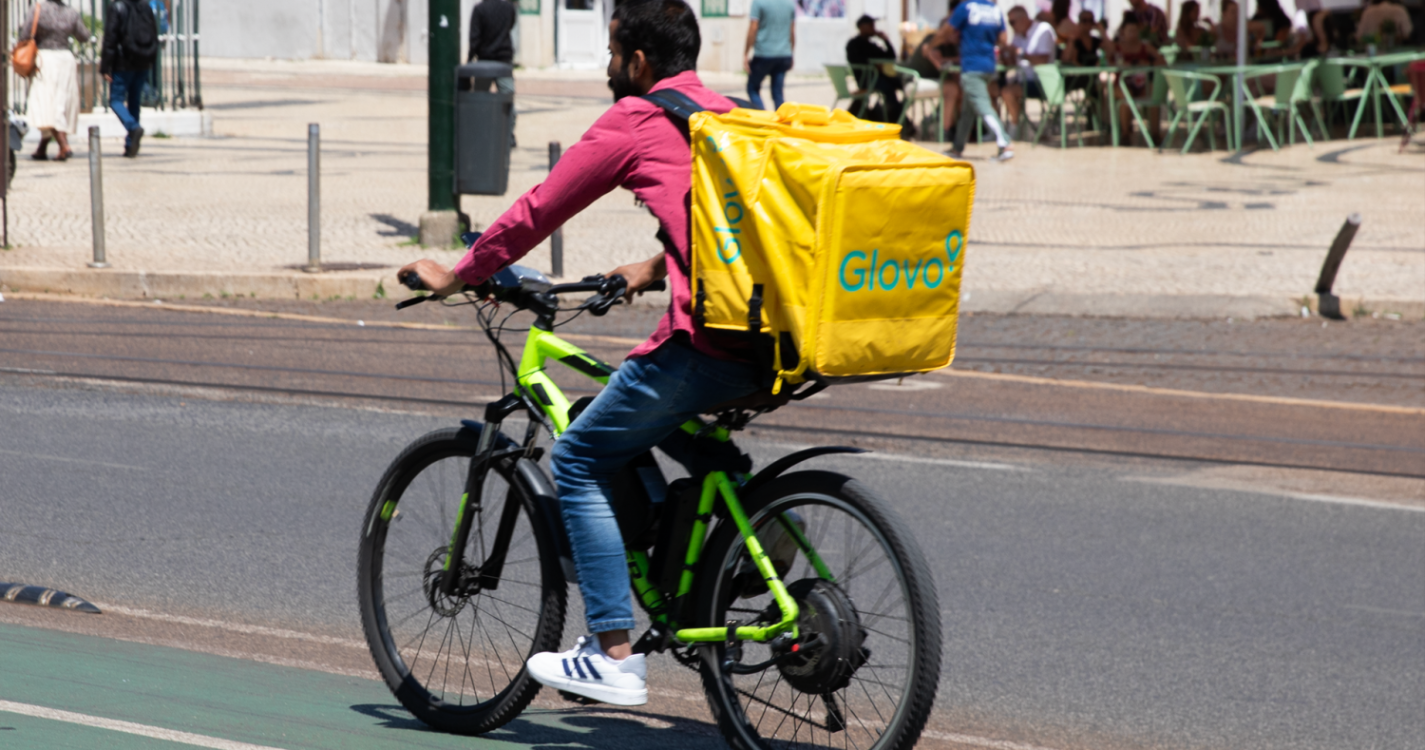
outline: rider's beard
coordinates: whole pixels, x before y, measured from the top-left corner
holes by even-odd
[[[613,93],[614,100],[618,101],[629,96],[638,96],[640,93],[628,72],[629,65],[625,65],[610,77],[608,84]]]

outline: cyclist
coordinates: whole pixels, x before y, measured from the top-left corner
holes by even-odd
[[[650,338],[635,349],[597,397],[559,438],[550,456],[591,634],[564,653],[538,653],[527,661],[530,674],[537,682],[600,701],[621,705],[641,705],[647,701],[645,656],[632,653],[629,635],[635,624],[623,541],[610,503],[613,478],[631,459],[658,444],[689,419],[721,403],[750,396],[767,387],[766,376],[748,358],[714,344],[693,322],[689,268],[690,153],[686,133],[658,106],[639,97],[651,92],[674,88],[710,112],[731,111],[733,102],[705,88],[694,71],[701,45],[697,19],[684,0],[652,0],[617,7],[609,27],[609,84],[616,102],[563,156],[545,182],[524,195],[483,233],[452,271],[426,259],[401,268],[401,274],[416,271],[426,287],[443,296],[458,293],[465,283],[477,284],[526,254],[577,213],[618,186],[631,190],[657,217],[666,251],[648,260],[612,270],[627,279],[630,293],[668,276],[671,304]]]

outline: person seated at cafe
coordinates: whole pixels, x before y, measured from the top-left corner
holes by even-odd
[[[1215,32],[1215,28],[1210,19],[1201,19],[1201,8],[1198,0],[1186,0],[1181,7],[1179,19],[1173,37],[1173,43],[1186,52],[1188,48],[1206,46],[1207,42]]]
[[[1098,66],[1100,62],[1100,51],[1107,36],[1107,30],[1104,24],[1096,20],[1092,12],[1085,10],[1080,12],[1077,22],[1065,27],[1065,45],[1060,54],[1060,62],[1069,66]],[[1094,77],[1090,75],[1066,75],[1066,86],[1068,90],[1084,90],[1092,83]]]
[[[960,53],[947,16],[937,27],[935,32],[926,36],[916,48],[907,65],[918,72],[925,79],[941,81],[942,107],[946,129],[944,140],[951,140],[955,122],[960,110],[962,94],[958,69]]]
[[[1218,31],[1213,50],[1214,57],[1226,60],[1235,60],[1237,47],[1238,3],[1233,0],[1224,0],[1222,7]]]
[[[1044,100],[1044,92],[1033,66],[1051,63],[1058,57],[1057,36],[1053,25],[1043,20],[1032,20],[1023,6],[1014,6],[1007,15],[1013,34],[1006,63],[1015,65],[1015,76],[1008,80],[1002,94],[1012,132],[1022,128],[1026,97]]]
[[[1154,44],[1159,44],[1169,38],[1169,25],[1167,15],[1162,9],[1150,4],[1145,0],[1128,0],[1132,10],[1126,11],[1133,16],[1139,25],[1140,35],[1144,40]]]
[[[1166,65],[1166,61],[1155,47],[1142,39],[1141,34],[1142,26],[1133,14],[1125,14],[1117,42],[1110,42],[1105,49],[1116,65],[1125,68]],[[1133,100],[1146,99],[1150,94],[1148,72],[1140,70],[1120,73],[1121,79]],[[1160,141],[1159,113],[1157,106],[1143,108],[1139,113],[1148,124],[1154,141]],[[1130,127],[1133,122],[1129,101],[1119,101],[1118,121]]]
[[[1284,43],[1290,38],[1292,24],[1290,18],[1283,10],[1278,0],[1258,0],[1256,11],[1249,20],[1248,32],[1253,42],[1253,48],[1257,49],[1262,42],[1269,41]]]
[[[856,71],[857,84],[860,90],[864,91],[874,87],[884,104],[883,113],[867,107],[867,99],[853,103],[852,113],[860,117],[871,119],[883,114],[885,122],[894,123],[899,121],[903,109],[902,94],[902,83],[893,62],[896,58],[895,48],[885,33],[877,30],[875,19],[869,15],[862,15],[857,21],[858,34],[847,42],[845,52],[848,63],[854,66],[866,66]],[[883,61],[875,71],[870,70],[873,60]]]
[[[1362,13],[1356,29],[1356,38],[1364,43],[1367,36],[1376,35],[1378,43],[1387,44],[1401,43],[1410,38],[1413,28],[1408,11],[1398,3],[1387,0],[1373,0]],[[1394,25],[1393,39],[1386,40],[1385,27],[1389,23]]]

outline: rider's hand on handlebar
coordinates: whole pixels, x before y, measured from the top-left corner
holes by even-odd
[[[397,274],[397,279],[403,279],[409,273],[413,272],[418,275],[424,288],[438,296],[447,297],[458,293],[464,288],[465,282],[457,277],[448,269],[436,262],[426,259],[421,259],[402,267]]]
[[[642,293],[644,289],[654,282],[667,277],[665,254],[660,253],[657,257],[642,262],[621,266],[608,273],[607,276],[620,275],[627,281],[627,289],[624,296],[626,300],[631,301],[635,295]]]

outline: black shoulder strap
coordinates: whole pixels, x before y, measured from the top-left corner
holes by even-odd
[[[706,110],[685,94],[674,89],[664,89],[641,96],[641,98],[662,108],[676,122],[680,125],[680,129],[685,138],[690,138],[688,121],[693,114]]]

